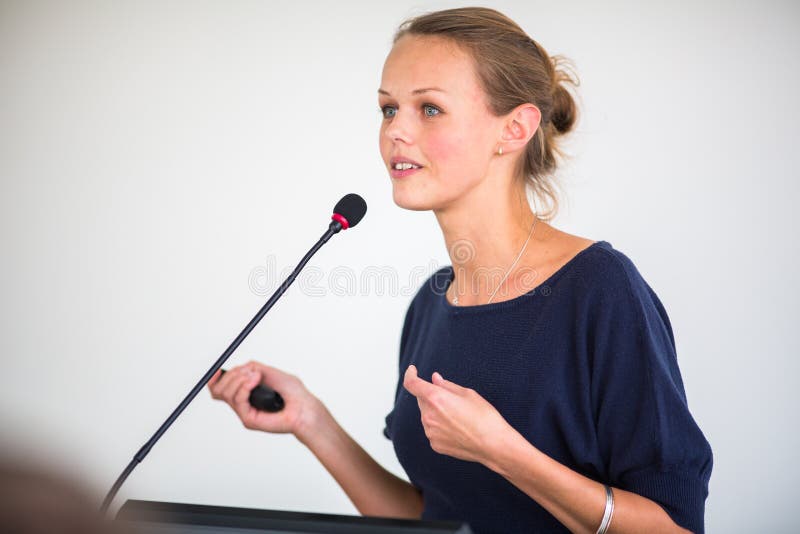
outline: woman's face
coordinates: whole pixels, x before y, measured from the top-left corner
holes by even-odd
[[[406,35],[396,42],[385,62],[378,97],[383,116],[379,140],[381,155],[391,177],[394,202],[401,207],[414,210],[428,210],[446,207],[463,196],[483,181],[493,154],[499,145],[502,121],[490,113],[485,94],[478,81],[470,57],[450,41],[436,37]],[[396,159],[412,161],[421,166],[417,171],[395,171]]]

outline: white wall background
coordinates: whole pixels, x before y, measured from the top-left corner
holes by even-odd
[[[336,236],[309,264],[325,277],[316,282],[299,280],[235,354],[228,366],[255,358],[299,375],[362,446],[389,470],[405,476],[381,430],[393,399],[400,328],[407,304],[424,275],[449,261],[433,215],[396,208],[376,144],[379,121],[376,92],[393,30],[406,16],[460,4],[440,2],[19,2],[0,1],[0,289],[2,295],[0,411],[4,447],[19,446],[75,471],[103,494],[135,452],[271,294],[255,290],[249,277],[260,268],[290,269],[326,228],[331,207],[343,193],[359,192],[370,208],[359,228]],[[707,507],[708,532],[796,532],[800,526],[796,508],[800,350],[795,303],[800,295],[797,234],[800,8],[796,2],[548,2],[528,1],[484,2],[510,15],[549,51],[572,57],[580,74],[584,116],[569,148],[576,158],[561,173],[569,196],[555,226],[572,233],[608,241],[631,258],[662,299],[672,320],[690,406],[716,454]],[[203,392],[128,481],[116,503],[132,498],[352,514],[357,512],[330,476],[293,437],[246,432],[228,408]],[[327,278],[337,265],[362,278],[373,267],[390,269],[400,282],[396,289],[356,286],[352,295],[333,295]]]

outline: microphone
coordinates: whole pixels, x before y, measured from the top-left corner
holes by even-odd
[[[358,224],[365,214],[367,209],[365,201],[359,195],[351,193],[344,196],[336,205],[332,217],[331,229],[338,223],[343,230],[352,227]],[[250,405],[257,409],[273,413],[282,410],[285,405],[284,400],[279,393],[264,385],[258,385],[251,392],[248,399]],[[222,369],[222,375],[226,371]]]
[[[101,513],[105,513],[122,485],[136,466],[143,461],[152,448],[231,355],[294,281],[302,269],[314,254],[334,235],[342,230],[356,226],[365,215],[367,208],[366,203],[362,197],[354,193],[350,193],[341,198],[336,205],[327,230],[301,260],[293,271],[251,320],[223,353],[153,435],[139,450],[108,492],[100,508]],[[262,390],[256,395],[255,402],[269,411],[279,411],[283,406],[283,399],[275,392],[261,385]],[[258,388],[254,388],[250,398],[251,405],[254,401],[253,394]]]
[[[331,218],[341,223],[344,230],[345,229],[356,226],[364,216],[367,210],[366,203],[362,197],[354,193],[350,193],[341,198],[334,208],[334,212]]]

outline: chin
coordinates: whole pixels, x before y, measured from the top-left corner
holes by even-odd
[[[393,200],[396,205],[401,208],[414,211],[428,211],[437,208],[437,203],[424,196],[421,191],[410,188],[403,187],[393,183]]]

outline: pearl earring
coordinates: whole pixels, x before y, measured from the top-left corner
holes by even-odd
[[[502,147],[499,147],[498,152],[499,155],[502,155],[503,154],[503,150]]]

